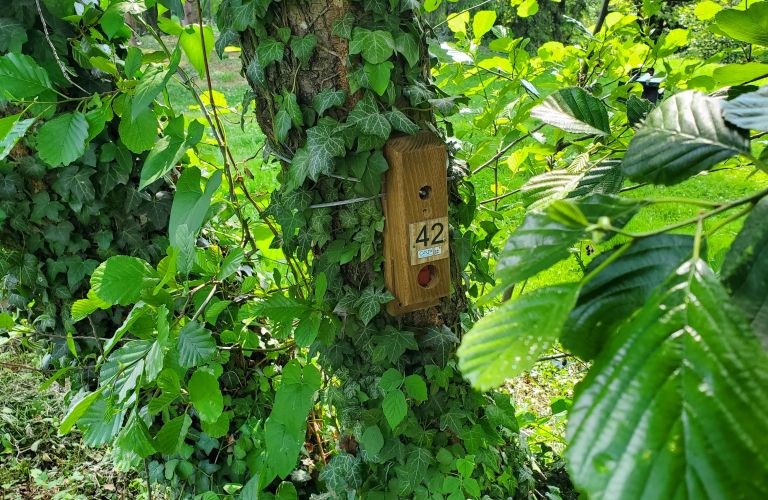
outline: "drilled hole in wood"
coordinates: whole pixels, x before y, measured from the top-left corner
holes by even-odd
[[[431,288],[437,284],[438,278],[438,272],[436,267],[432,265],[427,265],[420,269],[417,278],[419,285],[424,288]]]
[[[430,186],[426,185],[419,189],[419,195],[420,199],[425,200],[429,199],[432,193],[432,189]]]

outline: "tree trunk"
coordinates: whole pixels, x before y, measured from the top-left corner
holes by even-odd
[[[182,25],[193,25],[199,22],[195,1],[188,1],[183,4],[184,15],[184,19],[182,21]]]

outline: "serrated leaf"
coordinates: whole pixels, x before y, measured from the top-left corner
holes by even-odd
[[[181,395],[179,376],[172,368],[164,369],[158,376],[157,386],[162,392],[154,397],[149,403],[148,410],[150,414],[154,414],[158,413],[163,409],[167,407],[177,398]]]
[[[464,337],[457,353],[462,374],[479,390],[486,390],[503,384],[506,379],[513,378],[523,371],[531,367],[557,340],[570,312],[574,307],[578,293],[578,284],[572,283],[541,288],[506,303],[494,312],[478,321]]]
[[[135,121],[139,115],[155,98],[167,85],[176,72],[181,58],[181,50],[177,47],[172,54],[169,60],[168,70],[164,70],[163,65],[151,65],[146,68],[143,75],[136,86],[132,100],[130,119]]]
[[[568,132],[575,133],[605,135],[610,133],[609,119],[605,105],[582,88],[576,87],[568,87],[556,91],[551,94],[538,106],[532,109],[530,113],[531,117],[540,119],[546,123],[557,127]]]
[[[406,416],[408,408],[405,396],[401,390],[397,389],[388,393],[384,398],[382,404],[383,412],[391,428],[395,428]]]
[[[732,100],[722,103],[723,115],[726,121],[747,130],[751,130],[768,131],[768,85],[764,85],[756,91],[743,94]]]
[[[627,101],[626,105],[628,122],[631,127],[634,127],[642,122],[655,107],[653,103],[645,99],[638,98],[636,95],[632,94]]]
[[[140,458],[144,458],[156,452],[153,441],[150,435],[146,425],[139,415],[138,411],[134,411],[129,419],[127,424],[120,433],[115,442],[115,446],[124,450],[132,452]]]
[[[94,270],[90,282],[93,291],[100,299],[113,304],[119,304],[125,306],[138,302],[140,298],[140,293],[144,288],[155,286],[159,280],[159,276],[156,271],[143,260],[127,256],[113,256],[101,264]]]
[[[68,165],[83,155],[88,137],[88,123],[82,113],[76,111],[72,113],[63,114],[52,120],[45,123],[40,129],[38,136],[38,150],[41,159],[51,166],[56,166],[60,164]]]
[[[16,99],[21,99],[35,96],[47,90],[53,89],[47,72],[43,69],[29,56],[12,52],[0,57],[0,88],[9,93]]]
[[[643,497],[648,487],[637,488],[629,485],[645,484],[651,477],[654,496],[661,498],[697,499],[724,496],[732,498],[758,498],[768,493],[768,487],[762,479],[768,472],[768,418],[763,410],[768,406],[768,397],[763,389],[768,383],[768,357],[723,288],[703,262],[683,264],[651,297],[632,322],[626,324],[598,357],[580,387],[568,420],[569,445],[565,452],[574,485],[593,499],[635,500]]]
[[[410,397],[419,401],[426,401],[428,397],[427,387],[423,378],[420,375],[414,374],[406,377],[404,386],[409,397]]]
[[[380,452],[384,445],[384,439],[380,430],[379,427],[374,425],[367,428],[363,434],[361,441],[361,443],[370,457],[376,456]]]
[[[389,59],[393,54],[393,50],[395,46],[395,42],[392,36],[389,32],[380,30],[372,31],[364,28],[356,27],[352,30],[352,38],[349,45],[350,54],[361,54],[364,60],[372,64],[379,64]]]
[[[214,34],[211,26],[203,26],[201,37],[201,28],[196,23],[185,27],[179,37],[179,45],[181,46],[189,61],[201,77],[205,76],[206,72],[206,64],[214,47]],[[203,49],[203,39],[205,44]]]
[[[8,155],[19,139],[24,136],[31,125],[35,122],[36,118],[24,119],[20,119],[21,114],[9,116],[0,120],[0,161],[4,160]]]
[[[768,46],[768,4],[753,3],[746,10],[734,9],[726,9],[715,14],[715,22],[718,28],[732,38],[743,42],[765,46]]]
[[[533,177],[521,188],[521,197],[523,204],[527,210],[541,210],[545,209],[554,202],[564,198],[579,185],[585,174],[584,172],[574,173],[564,169],[553,170]]]
[[[720,101],[698,91],[686,91],[669,98],[649,114],[632,139],[622,160],[622,171],[631,181],[670,185],[676,184],[737,154],[750,153],[749,132],[731,126],[723,119]]]
[[[186,413],[171,420],[164,425],[157,434],[155,438],[155,447],[157,451],[165,455],[174,455],[179,452],[192,422],[191,418]]]
[[[177,349],[179,353],[179,365],[183,368],[190,368],[201,365],[211,360],[216,352],[216,341],[212,336],[210,331],[206,329],[199,322],[195,321],[186,324],[179,332],[177,342]]]
[[[118,131],[123,144],[131,151],[138,154],[151,149],[156,142],[158,133],[157,130],[158,125],[157,118],[154,112],[147,107],[140,111],[134,120],[129,119],[132,115],[132,106],[131,99],[126,98],[122,118],[121,118]]]
[[[693,237],[687,235],[665,234],[641,240],[608,266],[582,288],[576,306],[570,314],[561,336],[561,342],[566,349],[583,359],[594,359],[619,326],[630,317],[633,312],[644,305],[655,288],[660,284],[691,255],[693,247]],[[603,252],[589,263],[585,273],[589,273],[608,258],[613,252]]]
[[[213,195],[221,184],[223,172],[219,170],[214,171],[206,181],[205,190],[201,189],[201,170],[196,167],[190,167],[183,171],[177,182],[169,223],[169,233],[171,245],[176,246],[176,229],[182,225],[187,225],[188,231],[195,235],[202,225],[208,210]]]
[[[199,415],[201,420],[210,423],[216,422],[222,413],[223,409],[223,398],[217,378],[213,375],[203,370],[196,370],[193,374],[188,384],[190,402],[193,404]],[[199,365],[198,361],[191,366]]]
[[[593,165],[589,169],[583,176],[576,187],[568,194],[566,198],[574,198],[587,196],[595,194],[603,194],[610,195],[619,193],[624,184],[625,178],[620,166],[622,160],[615,158],[606,158]]]
[[[400,387],[404,380],[402,373],[398,369],[391,368],[386,371],[382,375],[379,382],[379,386],[386,392],[389,392],[396,389]]]

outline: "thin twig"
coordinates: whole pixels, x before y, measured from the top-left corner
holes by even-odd
[[[47,29],[47,25],[43,17],[42,11],[40,5],[39,0],[35,0],[36,5],[39,16],[42,23],[44,33],[45,37],[49,44],[62,73],[66,80],[84,93],[88,95],[88,92],[73,81],[72,81],[68,75],[68,71],[65,64],[61,60],[56,50],[54,45],[51,40]]]
[[[482,205],[490,203],[496,202],[505,198],[513,195],[521,191],[523,189],[517,189],[508,193],[486,200],[480,202],[479,204]]]
[[[195,321],[200,315],[211,300],[217,289],[218,285],[218,284],[213,287],[211,291],[203,303],[191,319],[190,322]]]
[[[490,159],[472,172],[470,176],[474,175],[486,168],[492,164],[498,159],[502,156],[510,149],[529,136],[544,127],[545,124],[542,124],[534,129],[527,132],[527,133],[506,146]]]
[[[387,195],[384,193],[380,193],[379,195],[372,197],[364,197],[345,200],[334,202],[311,205],[307,208],[313,209],[338,206],[356,203],[375,199],[384,197]]]
[[[144,463],[144,467],[146,476],[146,481],[148,500],[152,500],[152,495],[150,478],[149,473],[148,462],[146,458],[143,459]]]
[[[219,346],[218,349],[223,350],[232,350],[248,352],[274,352],[286,350],[296,346],[295,342],[289,342],[287,344],[273,348],[250,348],[238,346]]]

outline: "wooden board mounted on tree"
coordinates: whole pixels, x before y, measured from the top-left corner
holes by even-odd
[[[412,136],[405,135],[393,137],[386,143],[383,153],[389,165],[385,174],[383,208],[386,219],[383,235],[383,251],[385,259],[385,285],[395,299],[386,304],[389,314],[397,315],[437,305],[438,299],[450,294],[450,275],[448,225],[447,158],[446,146],[437,136],[427,130]]]

